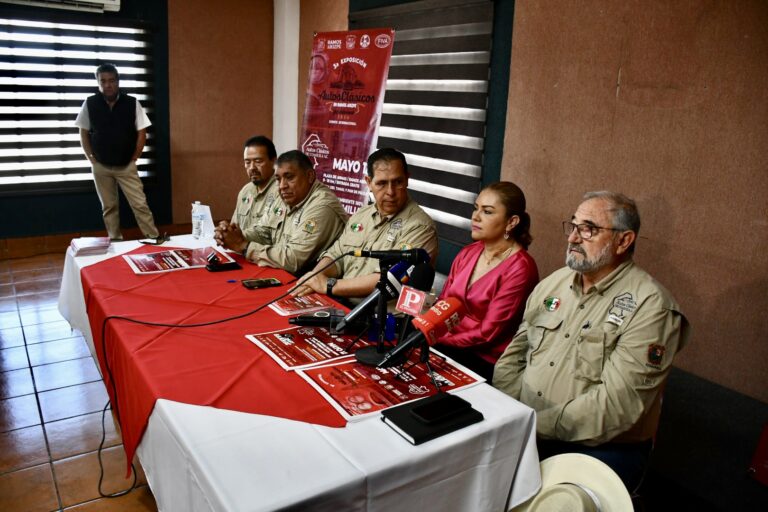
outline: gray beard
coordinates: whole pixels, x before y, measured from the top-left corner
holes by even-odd
[[[566,265],[573,270],[582,273],[592,273],[604,267],[610,263],[612,258],[611,249],[611,245],[606,245],[594,259],[588,259],[584,253],[580,254],[585,257],[578,260],[576,254],[569,250],[575,247],[578,251],[582,249],[578,246],[569,244],[566,256]]]

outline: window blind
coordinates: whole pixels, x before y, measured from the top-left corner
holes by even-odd
[[[392,27],[396,30],[379,132],[378,147],[394,147],[406,154],[411,173],[410,186],[411,195],[437,223],[440,237],[463,245],[470,241],[471,215],[475,198],[481,186],[493,20],[493,2],[487,1],[425,0],[350,13],[350,29]]]
[[[151,40],[145,29],[139,27],[74,24],[0,17],[0,193],[18,189],[53,190],[91,180],[90,166],[80,147],[79,130],[73,123],[84,100],[98,91],[94,71],[99,64],[109,62],[114,63],[120,74],[120,91],[138,98],[153,122]],[[138,161],[139,175],[146,178],[155,176],[154,139],[150,126],[144,152]]]

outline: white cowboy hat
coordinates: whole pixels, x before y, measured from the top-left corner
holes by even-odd
[[[633,512],[633,507],[630,495],[620,478],[608,465],[593,457],[576,453],[566,453],[547,458],[540,463],[542,484],[540,492],[526,502],[514,508],[511,512]]]

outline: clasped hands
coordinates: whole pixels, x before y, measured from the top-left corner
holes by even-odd
[[[215,228],[214,233],[214,239],[219,246],[241,253],[245,251],[248,245],[248,241],[245,238],[241,229],[236,222],[231,223],[223,219]]]

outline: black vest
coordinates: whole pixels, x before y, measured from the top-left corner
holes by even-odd
[[[92,148],[98,162],[112,166],[124,166],[129,163],[136,147],[137,133],[135,126],[136,98],[121,93],[112,110],[104,99],[101,93],[88,97],[87,104],[90,123],[90,135]]]

